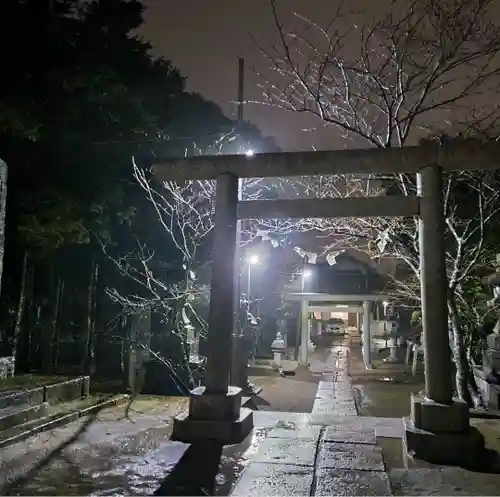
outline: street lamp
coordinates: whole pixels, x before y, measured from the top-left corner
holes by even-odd
[[[307,269],[304,269],[302,273],[302,279],[301,288],[301,292],[304,293],[305,285],[305,280],[311,276],[312,275],[312,271]]]
[[[247,304],[248,312],[250,312],[250,308],[251,304],[250,304],[251,282],[251,268],[259,263],[259,256],[256,254],[249,254],[246,259],[248,268],[247,285]]]

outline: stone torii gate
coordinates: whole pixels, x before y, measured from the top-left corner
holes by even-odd
[[[371,369],[372,365],[371,354],[372,341],[371,326],[371,306],[372,302],[388,300],[388,296],[381,294],[338,294],[306,293],[284,293],[283,297],[285,301],[299,301],[301,309],[300,312],[300,332],[301,342],[299,352],[299,364],[303,366],[308,366],[308,346],[311,334],[309,313],[314,311],[327,312],[335,312],[336,309],[340,311],[357,313],[359,326],[361,316],[362,317],[363,359],[366,369]],[[337,306],[340,304],[348,304],[348,306],[342,309]]]
[[[235,316],[234,288],[236,229],[237,219],[359,217],[406,217],[419,216],[422,318],[425,353],[425,396],[411,396],[411,418],[405,420],[407,449],[420,459],[429,456],[444,463],[460,462],[462,457],[472,458],[484,445],[482,438],[469,424],[468,405],[452,398],[453,393],[446,298],[447,288],[444,236],[445,226],[442,185],[442,171],[499,168],[500,143],[483,144],[463,143],[446,147],[432,146],[396,148],[265,154],[252,156],[208,156],[175,160],[154,166],[153,172],[157,180],[217,180],[209,323],[206,386],[197,388],[191,392],[189,412],[175,418],[173,437],[183,441],[217,440],[221,444],[237,443],[246,437],[253,428],[252,411],[241,408],[241,389],[229,385],[232,335]],[[418,196],[385,196],[338,199],[307,199],[238,201],[238,178],[309,176],[343,174],[417,173]]]

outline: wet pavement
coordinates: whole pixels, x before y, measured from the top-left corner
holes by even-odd
[[[242,444],[222,448],[208,443],[187,445],[169,440],[173,416],[186,408],[187,398],[140,398],[134,402],[126,418],[124,406],[111,408],[99,413],[96,419],[87,418],[38,435],[27,441],[4,448],[0,461],[0,495],[199,495],[267,496],[290,495],[499,495],[500,475],[477,473],[455,468],[405,466],[402,450],[403,427],[401,417],[359,416],[356,409],[357,384],[353,385],[348,373],[349,345],[347,341],[333,346],[328,356],[310,365],[314,373],[321,376],[311,412],[254,411],[254,431]],[[494,434],[498,426],[494,421],[488,421],[489,430]],[[365,392],[364,405],[369,406],[370,389]],[[386,413],[390,413],[390,403],[386,403]]]
[[[351,495],[355,496],[380,495],[498,495],[500,491],[500,474],[474,472],[459,468],[437,466],[405,458],[403,452],[403,428],[401,414],[407,414],[410,405],[409,394],[421,389],[418,377],[405,382],[404,375],[392,376],[391,381],[378,381],[371,372],[371,381],[353,384],[347,370],[349,346],[345,343],[332,347],[330,358],[325,363],[323,376],[319,384],[312,412],[294,417],[289,414],[274,413],[279,419],[267,418],[267,425],[261,415],[272,414],[256,412],[256,423],[265,433],[266,438],[245,454],[249,462],[232,491],[231,496],[276,496],[281,495],[312,496]],[[500,421],[479,422],[473,419],[472,424],[487,427],[491,431],[496,427],[500,436]],[[357,402],[364,415],[357,415]],[[498,446],[500,438],[493,435],[496,441]],[[366,415],[377,412],[378,416]],[[390,413],[393,417],[385,417]]]
[[[326,495],[392,495],[381,448],[376,444],[376,424],[381,428],[385,424],[387,430],[401,437],[402,425],[401,421],[357,417],[354,395],[348,372],[348,341],[343,341],[333,346],[330,354],[322,366],[322,375],[311,414],[295,421],[288,419],[284,428],[273,427],[266,433],[266,437],[255,449],[253,453],[247,455],[249,462],[232,492],[231,496]],[[311,364],[311,370],[319,369],[317,364]]]

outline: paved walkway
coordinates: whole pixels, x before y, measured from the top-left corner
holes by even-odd
[[[231,496],[267,496],[290,495],[296,496],[367,495],[392,495],[389,479],[385,467],[381,449],[377,444],[376,434],[392,434],[396,437],[401,437],[401,422],[386,418],[358,418],[348,371],[348,346],[346,341],[332,347],[330,356],[323,366],[323,375],[318,387],[316,399],[310,417],[304,424],[291,421],[282,421],[267,431],[264,440],[247,455],[250,461],[233,490]],[[319,365],[311,364],[312,370]]]

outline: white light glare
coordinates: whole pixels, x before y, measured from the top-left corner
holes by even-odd
[[[245,155],[248,157],[253,157],[255,153],[254,152],[252,149],[250,149],[246,151]]]
[[[259,259],[258,255],[254,254],[250,255],[247,258],[248,263],[252,265],[255,265],[259,263]]]
[[[306,278],[310,277],[312,274],[312,272],[313,271],[305,269],[303,273],[303,277]]]

